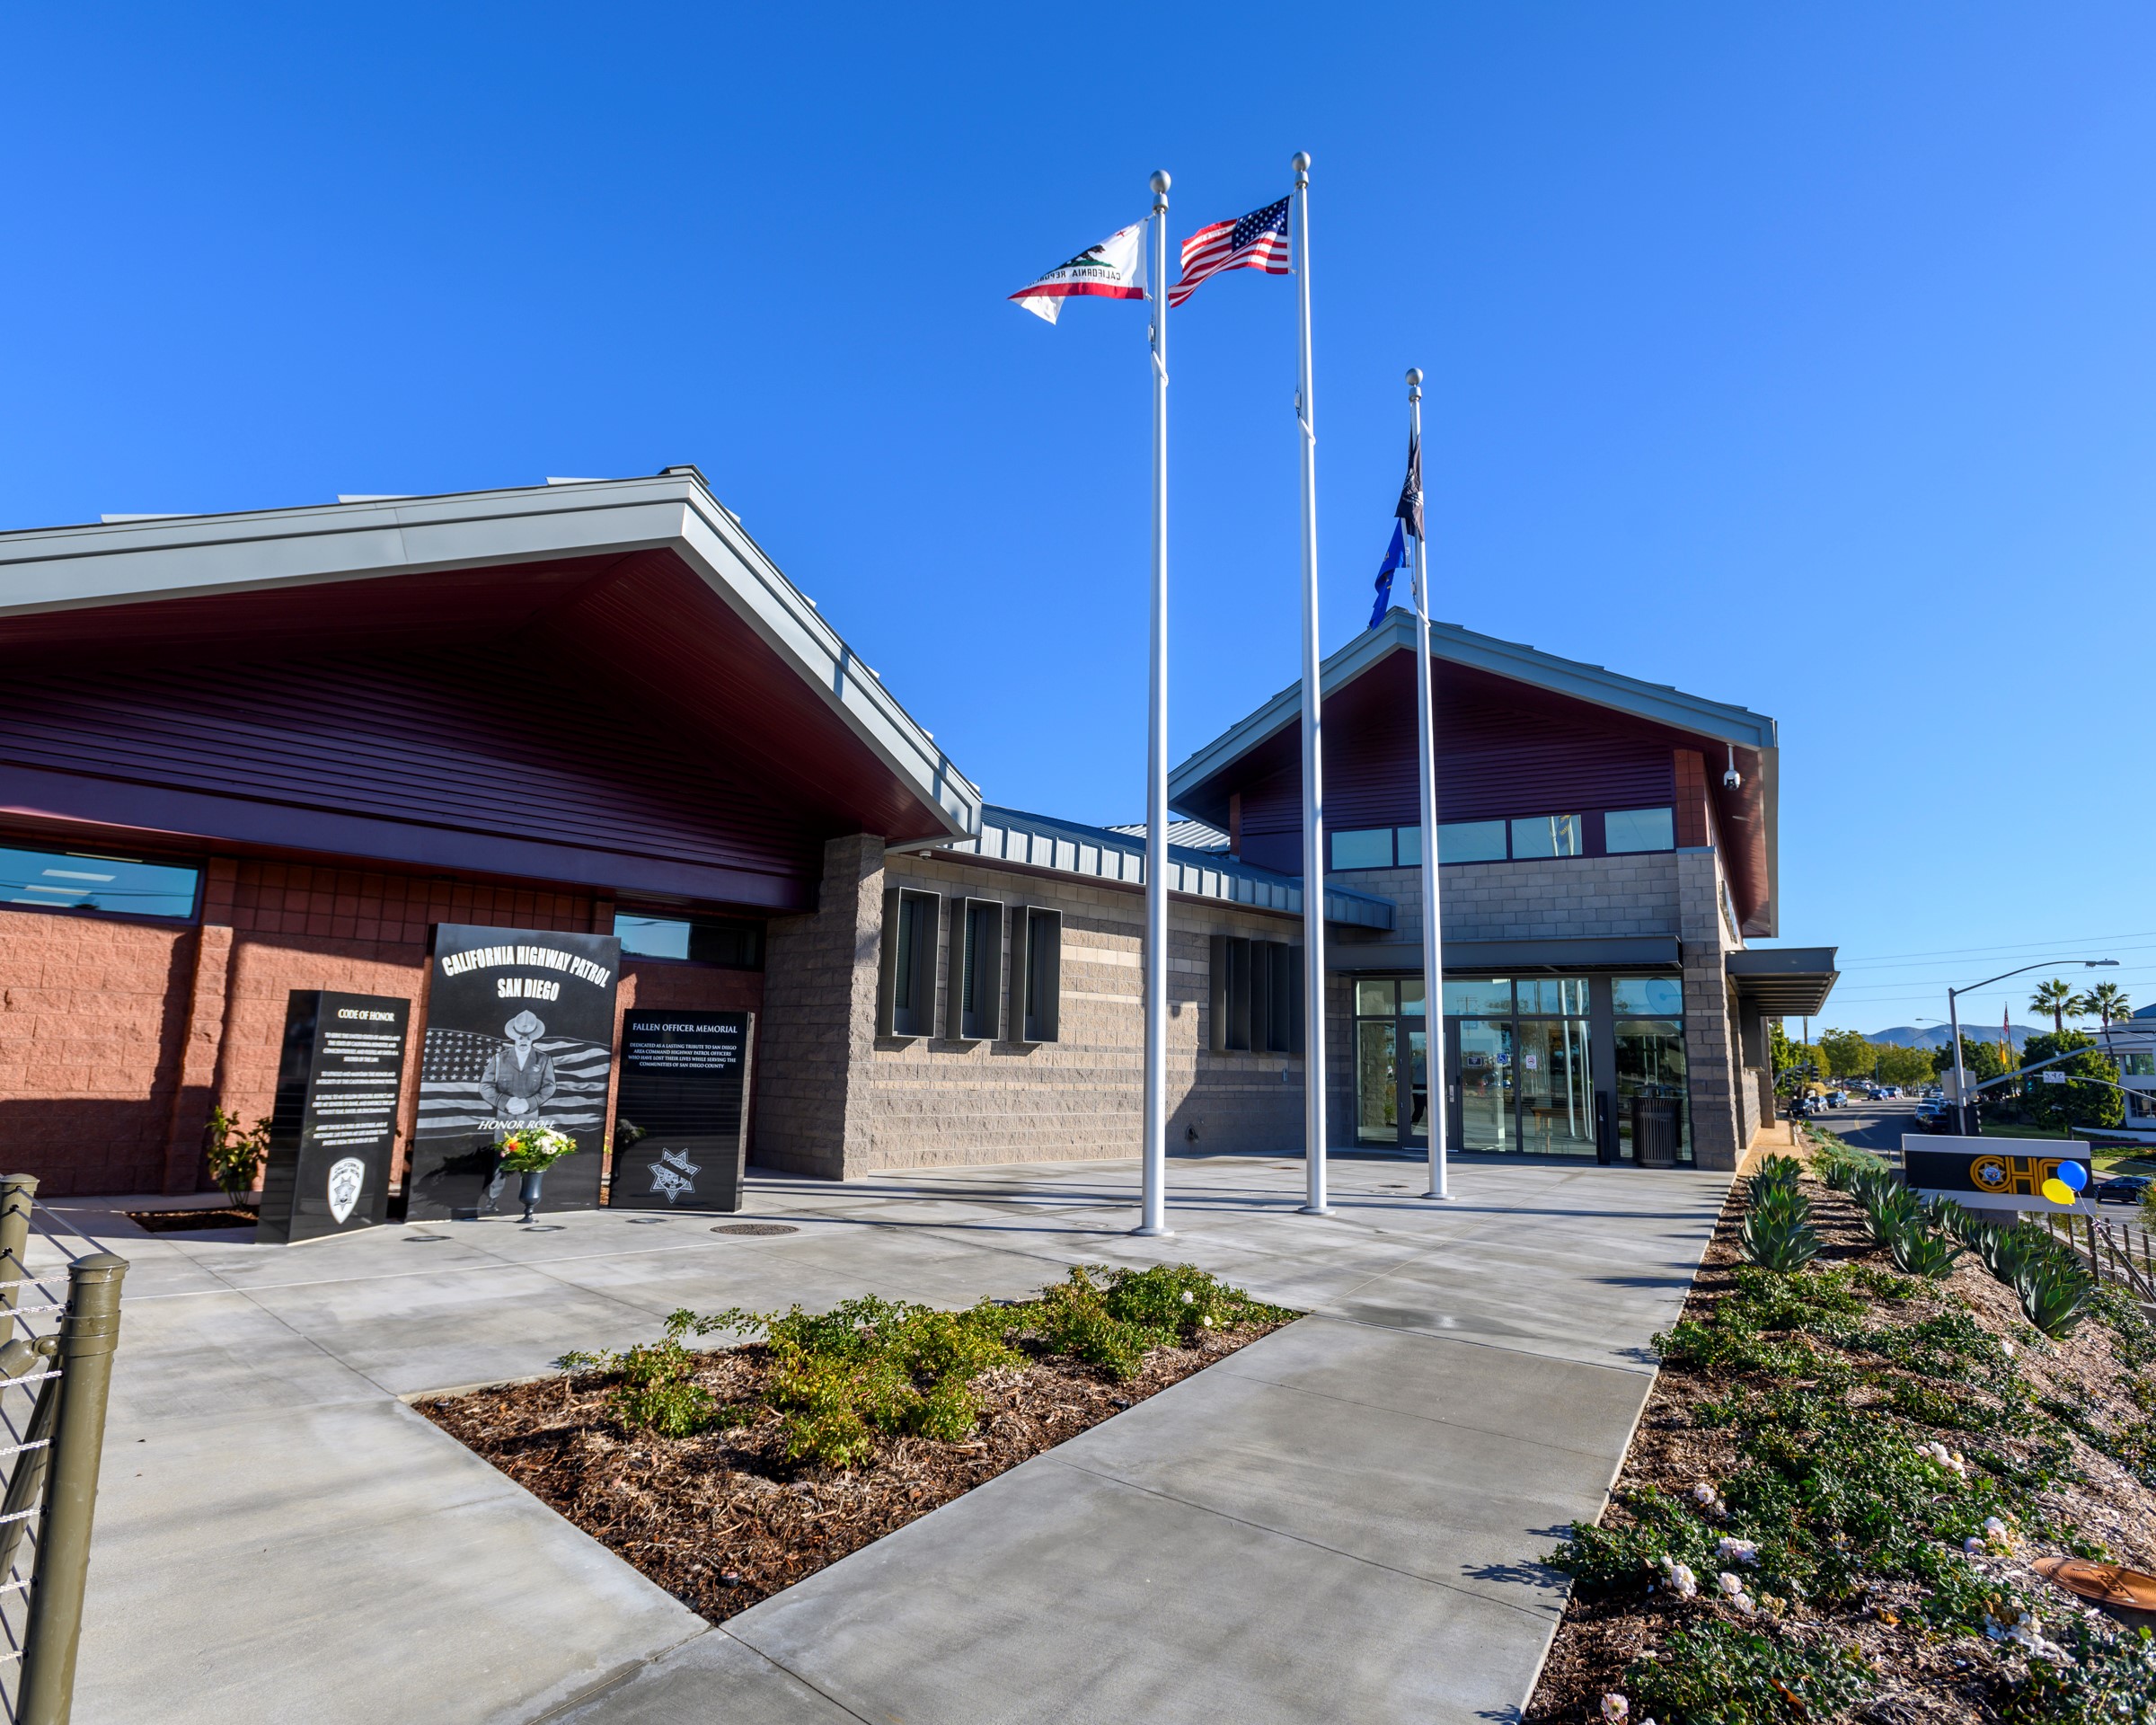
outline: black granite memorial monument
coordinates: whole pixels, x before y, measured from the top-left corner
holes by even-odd
[[[442,924],[436,925],[416,1129],[408,1186],[410,1219],[469,1219],[500,1215],[516,1203],[515,1183],[500,1165],[499,1137],[520,1128],[542,1126],[574,1137],[579,1150],[547,1171],[540,1211],[596,1208],[600,1192],[604,1128],[611,1069],[621,943],[613,936]]]
[[[294,991],[289,996],[256,1239],[258,1243],[291,1243],[379,1225],[384,1223],[410,1010],[408,1000],[322,991]]]
[[[653,1010],[626,1013],[615,1114],[614,1173],[609,1197],[610,1208],[737,1212],[741,1208],[753,1014],[744,1012],[679,1012]]]

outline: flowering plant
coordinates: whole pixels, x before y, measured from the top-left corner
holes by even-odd
[[[496,1144],[501,1154],[500,1166],[506,1171],[521,1173],[543,1172],[556,1162],[578,1151],[576,1142],[570,1136],[540,1125],[500,1134]]]

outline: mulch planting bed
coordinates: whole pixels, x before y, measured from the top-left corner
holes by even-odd
[[[722,1405],[756,1410],[750,1423],[675,1439],[622,1427],[610,1405],[618,1374],[597,1371],[420,1402],[418,1410],[710,1621],[720,1622],[1250,1343],[1293,1317],[1288,1314],[1206,1332],[1192,1345],[1153,1349],[1135,1376],[1119,1381],[1104,1369],[1019,1341],[1027,1363],[987,1371],[970,1384],[984,1406],[973,1437],[959,1443],[916,1436],[884,1438],[869,1461],[847,1471],[786,1460],[779,1415],[763,1402],[772,1351],[761,1342],[698,1353],[693,1376]]]
[[[173,1233],[212,1229],[252,1228],[258,1224],[258,1213],[251,1208],[206,1208],[128,1211],[123,1214],[148,1233]]]
[[[1761,1429],[1743,1410],[1816,1393],[1855,1412],[1879,1412],[1878,1451],[1902,1467],[1923,1441],[1941,1441],[1967,1464],[1965,1475],[1940,1467],[1933,1491],[1940,1500],[2014,1480],[2020,1511],[2005,1537],[1968,1553],[1958,1538],[1932,1542],[1950,1567],[1964,1557],[1975,1575],[1975,1604],[1941,1607],[1948,1586],[1867,1575],[1849,1598],[1820,1586],[1810,1601],[1763,1597],[1749,1609],[1718,1597],[1716,1570],[1727,1567],[1763,1597],[1768,1590],[1740,1561],[1702,1563],[1696,1597],[1681,1597],[1661,1576],[1612,1590],[1577,1582],[1524,1717],[1527,1722],[1604,1721],[1603,1696],[1638,1690],[1642,1655],[1667,1668],[1674,1636],[1715,1623],[1825,1661],[1854,1653],[1865,1668],[1853,1697],[1808,1705],[1777,1680],[1730,1681],[1713,1703],[1657,1712],[1659,1725],[1706,1721],[1768,1724],[1841,1718],[1896,1725],[1952,1721],[2156,1721],[2156,1661],[2106,1689],[2101,1707],[2046,1689],[2051,1672],[2077,1668],[2014,1641],[2018,1598],[2032,1614],[2023,1626],[2056,1643],[2073,1641],[2078,1629],[2134,1636],[2139,1616],[2112,1623],[2029,1568],[2040,1556],[2066,1552],[2156,1570],[2156,1373],[2151,1331],[2123,1302],[2112,1319],[2091,1314],[2065,1340],[2048,1341],[2025,1320],[2017,1298],[1969,1251],[1941,1281],[1904,1280],[1906,1298],[1879,1296],[1895,1267],[1864,1231],[1856,1202],[1806,1177],[1822,1249],[1811,1271],[1855,1267],[1866,1308],[1849,1329],[1793,1331],[1811,1362],[1757,1372],[1666,1358],[1600,1526],[1621,1536],[1645,1529],[1658,1512],[1642,1493],[1661,1492],[1718,1533],[1725,1508],[1690,1509],[1695,1487],[1722,1488],[1741,1468],[1740,1432]],[[1996,1351],[1958,1383],[1868,1346],[1839,1346],[1860,1328],[1878,1334],[1966,1313],[1990,1337],[1970,1352]],[[1736,1293],[1746,1182],[1737,1181],[1689,1295],[1684,1318],[1704,1323]],[[1630,1702],[1630,1725],[1658,1711]]]

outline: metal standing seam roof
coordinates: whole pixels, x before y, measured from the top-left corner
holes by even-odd
[[[1231,849],[1231,836],[1205,821],[1193,818],[1171,820],[1167,828],[1171,845],[1210,853],[1224,853]],[[1143,839],[1146,832],[1145,822],[1116,824],[1106,830]]]
[[[0,617],[230,592],[495,565],[660,546],[672,550],[837,712],[858,740],[891,769],[954,835],[978,830],[981,794],[753,539],[694,466],[672,466],[656,475],[217,514],[162,517],[0,533]]]
[[[934,852],[969,855],[1071,876],[1143,886],[1145,862],[1144,838],[1116,830],[1068,822],[991,805],[983,807],[979,835],[932,846]],[[1170,845],[1170,891],[1259,910],[1300,916],[1303,910],[1302,880],[1255,867],[1217,853]],[[1388,931],[1394,926],[1395,912],[1392,901],[1328,884],[1324,912],[1328,922]]]

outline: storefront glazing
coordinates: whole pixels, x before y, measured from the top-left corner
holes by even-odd
[[[1598,1113],[1620,1158],[1631,1158],[1635,1103],[1674,1105],[1676,1154],[1688,1162],[1690,1147],[1681,982],[1676,978],[1577,975],[1527,978],[1447,978],[1445,988],[1445,1041],[1452,1144],[1460,1150],[1593,1157],[1597,1154]],[[1354,982],[1356,1142],[1367,1147],[1427,1148],[1427,1033],[1420,977],[1364,978]]]

